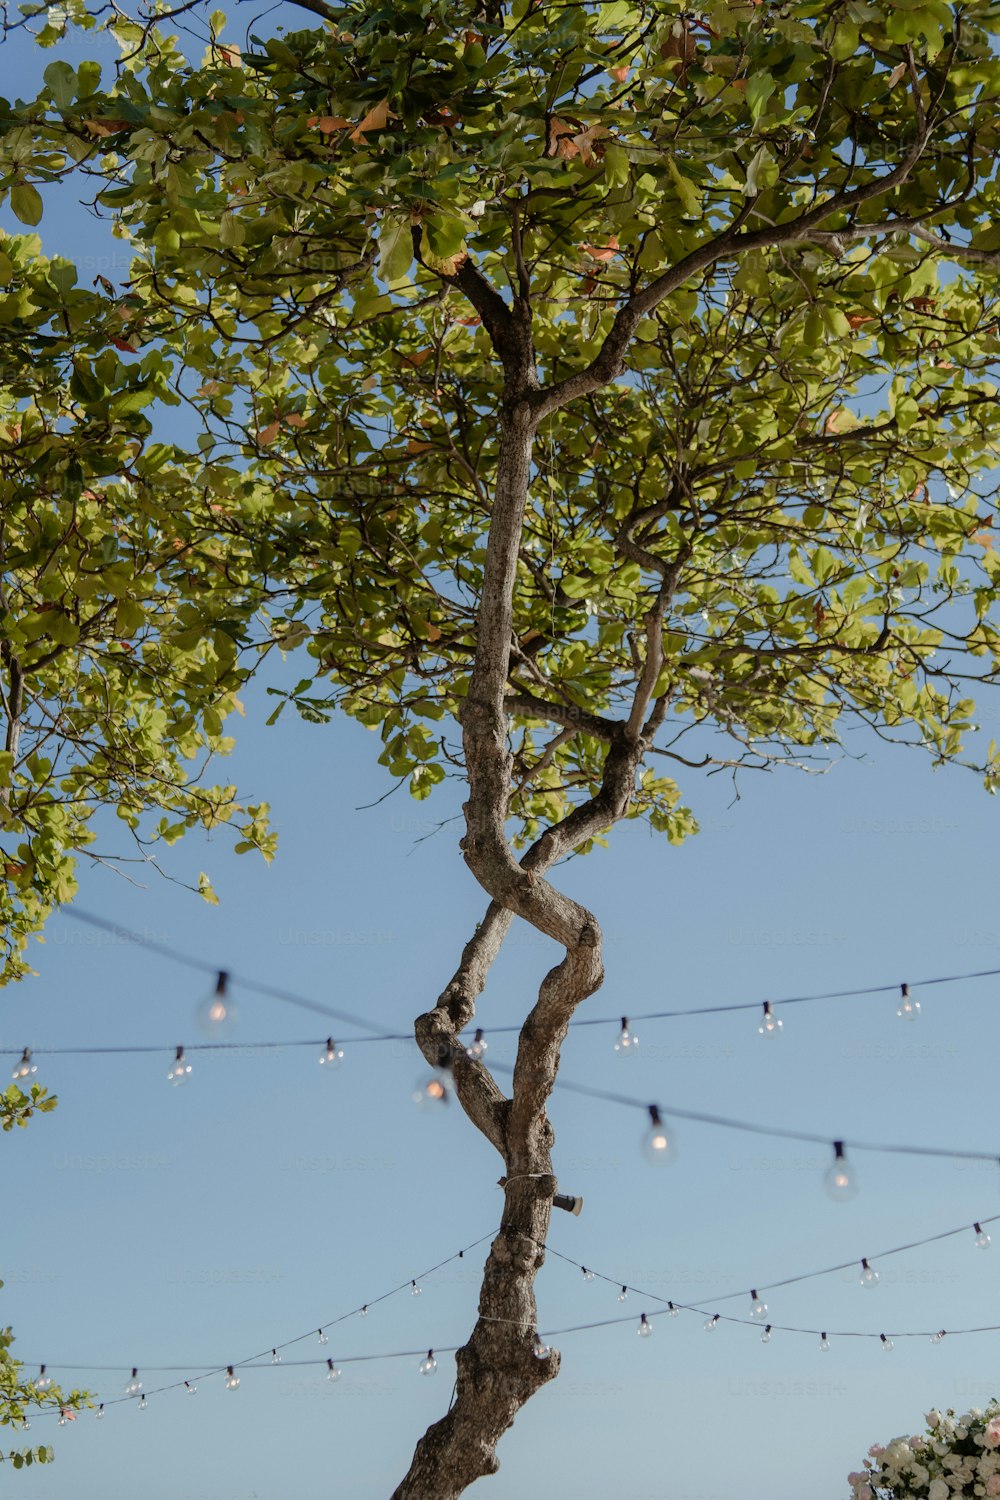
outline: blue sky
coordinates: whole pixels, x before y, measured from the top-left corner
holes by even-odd
[[[165,1082],[174,1046],[200,1040],[192,1015],[209,985],[187,970],[58,916],[33,956],[38,976],[0,994],[0,1049],[37,1048],[38,1079],[60,1094],[59,1111],[2,1140],[6,1213],[0,1252],[0,1322],[14,1324],[17,1353],[31,1364],[113,1366],[76,1377],[111,1402],[137,1364],[149,1389],[290,1339],[374,1299],[491,1230],[499,1219],[501,1162],[454,1107],[425,1114],[410,1099],[426,1069],[412,1043],[354,1044],[331,1077],[310,1048],[254,1051],[257,1041],[321,1039],[327,1025],[279,1002],[239,992],[241,1053],[198,1055],[184,1090]],[[732,783],[688,773],[682,788],[704,831],[679,850],[637,825],[616,830],[609,849],[563,867],[559,883],[593,908],[604,928],[607,983],[580,1013],[608,1017],[1000,967],[995,864],[997,806],[974,777],[861,735],[828,775],[747,774],[734,804]],[[644,1303],[551,1257],[538,1280],[542,1330],[634,1313],[631,1323],[558,1337],[563,1373],[522,1414],[501,1447],[501,1474],[475,1489],[498,1500],[570,1493],[578,1500],[838,1500],[870,1443],[918,1427],[928,1406],[983,1404],[996,1393],[995,1335],[947,1340],[837,1341],[823,1354],[814,1339],[727,1325],[707,1336],[700,1313],[655,1319],[652,1339],[634,1336]],[[389,790],[373,737],[355,723],[262,725],[273,701],[253,690],[230,768],[245,798],[270,800],[282,840],[274,866],[231,854],[225,837],[191,838],[170,854],[168,872],[189,881],[208,870],[222,901],[216,909],[156,874],[85,866],[79,905],[164,943],[404,1032],[445,984],[485,902],[458,853],[458,815],[463,789],[453,781],[421,805]],[[33,1435],[56,1444],[56,1465],[14,1476],[9,1500],[319,1500],[331,1491],[382,1500],[406,1469],[415,1439],[448,1405],[452,1361],[421,1380],[416,1358],[360,1361],[359,1357],[461,1343],[473,1321],[484,1247],[331,1334],[288,1351],[284,1366],[245,1371],[234,1394],[215,1376],[192,1399],[175,1390],[62,1428],[36,1420]],[[1000,1214],[1000,1170],[988,1165],[866,1155],[853,1159],[862,1185],[853,1203],[831,1204],[820,1187],[828,1152],[692,1124],[678,1125],[678,1162],[656,1173],[642,1160],[640,1114],[563,1093],[552,1104],[560,1187],[586,1197],[581,1217],[554,1216],[553,1248],[614,1278],[709,1310],[715,1298]],[[781,1038],[764,1042],[749,1013],[644,1024],[638,1057],[615,1056],[616,1023],[573,1031],[563,1055],[566,1078],[677,1106],[835,1136],[1000,1152],[995,1103],[996,980],[916,990],[924,1011],[913,1028],[898,1023],[891,995],[790,1008]],[[853,1271],[768,1294],[773,1322],[875,1333],[994,1323],[1000,1243],[979,1252],[972,1233],[886,1261],[878,1289],[863,1292]],[[496,967],[479,1013],[486,1031],[522,1017],[556,951],[519,926]],[[97,231],[56,213],[41,226],[46,250],[76,253],[82,278],[126,273]],[[162,1046],[149,1056],[44,1057],[46,1046]],[[327,1355],[345,1369],[335,1387],[324,1380]],[[510,1041],[495,1037],[488,1057],[510,1060]],[[122,848],[111,818],[100,848]],[[979,715],[995,734],[1000,700]]]
[[[326,1025],[277,1002],[240,994],[243,1053],[198,1055],[184,1090],[165,1082],[173,1046],[200,1039],[192,1012],[208,987],[197,975],[58,917],[35,956],[38,977],[0,995],[0,1046],[163,1045],[159,1056],[38,1059],[38,1078],[60,1094],[60,1110],[3,1141],[7,1202],[18,1205],[3,1240],[4,1312],[26,1361],[116,1366],[88,1383],[112,1400],[138,1363],[148,1390],[168,1380],[149,1366],[207,1367],[247,1356],[353,1309],[489,1231],[498,1219],[500,1161],[454,1108],[427,1115],[410,1102],[423,1067],[412,1044],[354,1045],[330,1077],[310,1048],[254,1053],[254,1041],[321,1038]],[[993,861],[995,804],[972,778],[881,747],[818,778],[787,773],[747,778],[737,805],[721,779],[688,787],[706,830],[679,850],[633,826],[617,831],[610,849],[563,867],[560,882],[595,909],[606,931],[608,982],[582,1013],[604,1016],[1000,967]],[[637,1340],[633,1323],[554,1339],[564,1356],[561,1377],[523,1412],[483,1493],[677,1500],[836,1498],[870,1443],[911,1428],[930,1405],[984,1403],[994,1392],[994,1335],[950,1341],[836,1342],[827,1354],[811,1339],[728,1326],[706,1336],[702,1317],[687,1313]],[[261,727],[266,704],[251,693],[233,768],[243,789],[271,798],[282,839],[273,867],[229,853],[223,838],[174,851],[174,874],[210,870],[222,900],[217,910],[154,875],[140,889],[100,866],[84,873],[80,905],[168,944],[400,1030],[439,991],[484,903],[457,850],[458,824],[418,844],[428,826],[458,810],[457,783],[419,806],[400,794],[360,812],[388,788],[367,733],[356,725]],[[886,1249],[1000,1211],[996,1168],[858,1155],[859,1195],[851,1204],[832,1204],[821,1190],[825,1150],[680,1124],[677,1164],[657,1172],[642,1160],[640,1115],[563,1093],[553,1103],[560,1187],[586,1197],[582,1216],[555,1215],[551,1243],[569,1257],[650,1292],[709,1308],[712,1297]],[[180,1475],[185,1500],[320,1500],[332,1483],[361,1500],[389,1494],[421,1429],[446,1407],[452,1370],[445,1355],[433,1380],[418,1377],[415,1358],[353,1364],[329,1387],[322,1360],[460,1343],[473,1319],[482,1249],[331,1335],[285,1352],[317,1364],[246,1371],[235,1394],[214,1377],[192,1399],[173,1391],[52,1432],[57,1464],[16,1478],[12,1500],[176,1500]],[[1000,1151],[993,1099],[995,980],[925,990],[919,1023],[903,1027],[891,995],[790,1008],[779,1040],[763,1041],[750,1014],[645,1024],[637,1058],[614,1055],[615,1024],[572,1032],[564,1057],[565,1077],[674,1105],[839,1136]],[[971,1233],[884,1262],[880,1287],[863,1292],[851,1271],[767,1295],[774,1322],[876,1332],[995,1323],[998,1244],[979,1252]],[[538,1281],[542,1329],[655,1309],[552,1258]],[[519,929],[492,977],[480,1014],[487,1031],[520,1015],[550,959],[548,945]]]

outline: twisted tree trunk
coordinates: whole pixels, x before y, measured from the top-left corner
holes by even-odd
[[[501,1225],[485,1266],[477,1321],[467,1344],[458,1352],[455,1396],[450,1411],[420,1438],[408,1473],[394,1492],[393,1500],[454,1500],[476,1480],[497,1471],[496,1445],[524,1403],[559,1372],[559,1352],[537,1355],[534,1280],[540,1267],[557,1183],[552,1168],[553,1131],[545,1113],[568,1024],[578,1004],[597,989],[603,980],[600,927],[591,913],[544,880],[544,872],[565,853],[618,820],[628,809],[649,726],[641,724],[643,696],[628,723],[608,724],[608,747],[600,792],[540,838],[519,863],[504,832],[513,781],[506,708],[517,560],[531,471],[532,444],[540,410],[525,308],[516,302],[508,326],[498,328],[496,339],[507,377],[508,398],[502,414],[500,454],[478,622],[477,653],[461,723],[469,786],[463,847],[465,860],[492,900],[484,920],[464,951],[460,967],[432,1010],[418,1018],[415,1036],[429,1062],[450,1056],[457,1095],[467,1114],[503,1157],[505,1199]],[[511,1098],[506,1098],[481,1060],[468,1057],[458,1040],[515,915],[563,946],[565,957],[547,973],[520,1034]]]

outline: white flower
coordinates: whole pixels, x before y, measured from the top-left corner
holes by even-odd
[[[924,1416],[928,1427],[935,1430],[939,1425],[941,1421],[941,1413],[934,1408]]]
[[[950,1494],[948,1485],[941,1478],[936,1478],[931,1482],[928,1493],[928,1500],[950,1500]]]

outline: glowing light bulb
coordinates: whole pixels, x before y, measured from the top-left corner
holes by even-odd
[[[147,1397],[144,1393],[140,1398],[138,1405],[138,1410],[146,1410],[148,1405]]]
[[[650,1127],[643,1140],[643,1151],[646,1159],[655,1165],[662,1165],[674,1160],[676,1156],[676,1142],[672,1133],[664,1123],[657,1105],[649,1105],[648,1109]]]
[[[338,1067],[344,1056],[343,1048],[338,1047],[332,1038],[327,1038],[324,1050],[319,1057],[319,1063],[332,1069]]]
[[[583,1279],[589,1282],[596,1279],[596,1273],[583,1265],[581,1268]]]
[[[338,1381],[342,1375],[342,1370],[334,1364],[332,1358],[328,1358],[326,1362],[327,1366],[327,1373],[326,1377],[327,1381],[333,1383]]]
[[[228,992],[229,977],[227,971],[219,971],[213,991],[199,1006],[196,1012],[197,1022],[205,1031],[214,1036],[228,1035],[233,1029],[237,1019],[237,1007]]]
[[[863,1258],[861,1263],[862,1269],[860,1279],[861,1287],[872,1288],[878,1285],[880,1279],[878,1271],[871,1267],[867,1258]]]
[[[848,1201],[854,1198],[857,1192],[857,1182],[853,1171],[846,1160],[844,1145],[843,1141],[835,1141],[833,1145],[834,1153],[834,1160],[824,1176],[824,1188],[833,1201]]]
[[[914,1021],[920,1014],[920,1003],[911,997],[908,985],[904,983],[900,986],[901,996],[896,1014],[899,1019],[906,1021]]]
[[[634,1055],[638,1047],[638,1038],[634,1033],[630,1032],[628,1018],[622,1016],[620,1033],[614,1044],[614,1051],[621,1055]]]
[[[883,1333],[879,1335],[883,1350],[890,1351],[894,1348],[893,1340]]]
[[[761,1335],[761,1342],[766,1344],[770,1342],[772,1337],[772,1325],[767,1324]]]
[[[272,1349],[271,1362],[272,1365],[280,1365],[282,1362],[282,1357],[276,1349]]]
[[[705,1331],[712,1333],[717,1330],[720,1320],[721,1315],[715,1314],[710,1319],[705,1322],[704,1327]]]
[[[621,1290],[617,1298],[618,1302],[622,1303],[627,1300],[628,1294],[628,1289],[626,1285],[622,1285]]]
[[[317,1335],[318,1343],[322,1346],[328,1345],[329,1340],[327,1335],[322,1328],[317,1329]]]
[[[424,1080],[413,1093],[413,1101],[419,1105],[432,1106],[447,1103],[449,1095],[449,1091],[445,1076],[440,1072]]]
[[[51,1379],[46,1372],[46,1367],[43,1363],[40,1367],[39,1374],[34,1383],[35,1390],[44,1391],[48,1390],[51,1385]]]
[[[752,1289],[750,1294],[752,1301],[750,1317],[757,1319],[764,1318],[768,1310],[767,1305],[758,1295],[756,1289]]]
[[[234,1367],[231,1365],[227,1367],[226,1373],[225,1388],[230,1391],[234,1391],[238,1389],[240,1384],[240,1379],[234,1374]]]
[[[168,1071],[167,1080],[176,1087],[186,1082],[192,1071],[191,1064],[187,1062],[183,1046],[178,1046],[176,1049],[175,1060]]]
[[[197,1386],[186,1380],[183,1382],[186,1393],[190,1395],[195,1395],[197,1392]]]
[[[653,1328],[645,1313],[641,1313],[640,1320],[637,1331],[638,1336],[646,1338],[652,1336]]]
[[[429,1376],[434,1374],[437,1369],[437,1362],[434,1356],[433,1350],[429,1349],[426,1358],[421,1361],[418,1366],[418,1372],[422,1375]]]
[[[831,1347],[830,1341],[825,1331],[820,1334],[821,1335],[819,1347],[821,1352],[828,1352]]]
[[[946,1336],[946,1330],[943,1329],[931,1336],[930,1342],[933,1344],[940,1344]]]
[[[468,1057],[473,1060],[480,1060],[488,1049],[488,1044],[485,1038],[483,1028],[477,1028],[475,1032],[474,1039],[466,1050]]]
[[[96,1412],[96,1418],[99,1420],[103,1420],[106,1414],[104,1404],[100,1403]]]
[[[991,1236],[977,1221],[973,1226],[976,1236],[975,1243],[977,1247],[985,1249],[989,1247],[991,1243]]]
[[[422,1295],[422,1288],[415,1280],[411,1280],[411,1296],[416,1297]]]
[[[758,1027],[758,1035],[770,1037],[779,1035],[783,1027],[782,1019],[775,1015],[770,1001],[764,1001],[763,1006],[763,1012],[762,1019]]]
[[[133,1366],[130,1377],[124,1388],[124,1392],[126,1396],[134,1397],[140,1394],[142,1390],[142,1383],[140,1379],[139,1381],[137,1368]]]
[[[31,1049],[26,1047],[23,1051],[21,1058],[15,1067],[12,1074],[13,1079],[17,1080],[25,1078],[37,1072],[37,1067],[32,1061]]]
[[[541,1360],[545,1360],[549,1358],[551,1354],[551,1347],[545,1343],[537,1332],[534,1333],[532,1344],[532,1351],[535,1357]]]

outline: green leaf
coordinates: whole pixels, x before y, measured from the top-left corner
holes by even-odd
[[[10,194],[10,202],[13,213],[21,223],[31,226],[37,225],[42,218],[43,206],[41,196],[35,187],[26,182],[17,182],[12,188]]]

